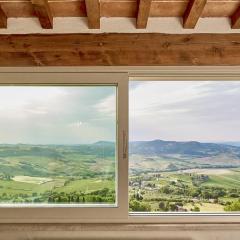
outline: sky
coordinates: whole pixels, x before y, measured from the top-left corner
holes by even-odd
[[[19,143],[30,144],[74,144],[93,143],[99,141],[116,141],[116,86],[79,86],[75,87],[47,86],[0,86],[0,144],[15,144]]]
[[[0,86],[0,145],[5,143],[12,144],[20,143],[31,144],[74,144],[93,143],[99,141],[116,141],[116,86],[81,86],[75,87],[47,86]],[[130,115],[129,123],[130,131],[130,141],[163,139],[161,140],[187,141],[218,142],[240,141],[240,82],[233,81],[135,81],[130,83],[129,103]]]
[[[152,140],[157,139],[179,141],[221,142],[232,141],[240,141],[240,82],[235,81],[135,81],[130,83],[130,141],[143,140]]]

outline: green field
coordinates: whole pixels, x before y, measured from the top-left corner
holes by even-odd
[[[236,211],[240,211],[240,173],[238,168],[230,169],[214,169],[193,169],[185,171],[176,171],[156,173],[157,172],[134,175],[130,178],[130,210],[134,212],[142,211],[161,212],[215,212]]]
[[[52,145],[26,145],[22,144],[14,145],[0,145],[0,203],[69,203],[106,203],[110,204],[115,203],[115,157],[114,144],[102,143],[104,144],[99,143],[91,145],[58,146]]]
[[[14,145],[0,145],[0,203],[4,203],[61,204],[88,204],[95,203],[114,204],[116,200],[116,184],[115,177],[116,173],[115,144],[106,142],[86,145],[26,145],[22,144]],[[132,155],[130,161],[129,192],[129,210],[135,212],[215,212],[240,211],[240,169],[237,165],[237,159],[228,161],[225,156],[226,166],[221,156],[221,166],[215,156],[210,166],[208,158],[208,168],[206,168],[206,159],[193,158],[174,155],[174,157],[165,156],[149,157],[138,155]],[[235,164],[233,168],[228,162]],[[203,165],[198,165],[201,159]]]

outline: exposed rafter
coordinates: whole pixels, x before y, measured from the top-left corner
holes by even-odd
[[[197,22],[201,16],[205,6],[207,2],[207,0],[190,0],[183,16],[183,26],[184,28],[188,28],[192,29],[196,27]]]
[[[136,18],[138,6],[137,5],[137,0],[100,0],[101,17],[127,17]],[[153,0],[152,4],[150,17],[182,17],[187,6],[189,0]],[[49,3],[54,17],[86,17],[85,0],[50,0]],[[213,0],[207,2],[206,6],[202,15],[202,17],[230,17],[233,13],[234,9],[237,9],[239,5],[239,0],[224,1],[222,0]],[[32,8],[32,4],[30,0],[1,0],[3,6],[4,4],[4,9],[7,14],[8,18],[33,17],[34,13]]]
[[[232,16],[231,19],[232,28],[235,29],[236,29],[240,28],[240,5],[238,8]]]
[[[36,16],[39,18],[40,23],[42,27],[42,28],[49,29],[53,28],[53,18],[51,10],[49,4],[47,0],[31,0],[33,5]]]
[[[152,0],[139,0],[138,12],[137,19],[136,27],[139,29],[146,28],[147,26],[147,24],[150,13],[151,6]]]
[[[91,29],[99,29],[100,27],[100,5],[99,0],[85,0],[87,14],[88,20],[88,27]]]
[[[0,4],[0,28],[7,28],[7,17]]]
[[[53,28],[53,17],[88,17],[89,24],[89,28],[95,29],[100,29],[100,17],[124,17],[137,18],[136,28],[146,28],[147,22],[149,17],[183,17],[183,24],[184,28],[194,28],[197,22],[200,17],[227,17],[232,19],[232,28],[239,28],[239,17],[240,13],[239,6],[239,0],[233,0],[229,1],[217,0],[210,1],[204,0],[127,0],[49,0],[19,0],[15,1],[11,0],[5,0],[0,3],[4,11],[0,11],[0,28],[6,27],[6,14],[8,18],[26,18],[33,17],[37,15],[43,28]]]

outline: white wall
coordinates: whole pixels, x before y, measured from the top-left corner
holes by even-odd
[[[12,34],[47,33],[51,34],[52,33],[108,33],[112,32],[125,33],[171,33],[181,34],[188,33],[240,33],[240,29],[231,29],[230,24],[230,18],[201,18],[198,23],[195,29],[183,29],[181,22],[181,18],[150,18],[149,20],[147,29],[136,29],[135,24],[136,19],[130,18],[101,18],[101,30],[94,30],[88,29],[87,22],[87,18],[81,18],[73,17],[75,18],[68,17],[70,18],[54,18],[54,29],[42,29],[37,18],[8,18],[8,29],[0,29],[0,34]]]

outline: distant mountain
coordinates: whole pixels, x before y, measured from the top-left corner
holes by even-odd
[[[172,141],[154,140],[152,141],[138,141],[130,143],[129,154],[130,162],[129,160],[130,169],[130,173],[134,173],[136,174],[146,172],[152,172],[171,171],[184,170],[198,168],[240,168],[240,147],[225,144],[207,143],[202,143],[195,141],[182,142]]]
[[[224,144],[234,146],[240,147],[240,142],[224,142],[221,144]]]
[[[225,144],[207,143],[202,143],[195,141],[182,142],[172,141],[154,140],[152,141],[138,141],[130,143],[130,154],[138,154],[148,156],[152,156],[171,155],[176,154],[188,157],[189,156],[198,158],[201,157],[210,157],[219,155],[224,154],[228,154],[240,158],[240,147]]]
[[[116,143],[111,141],[100,141],[93,143],[93,145],[98,146],[110,146],[115,147]]]

